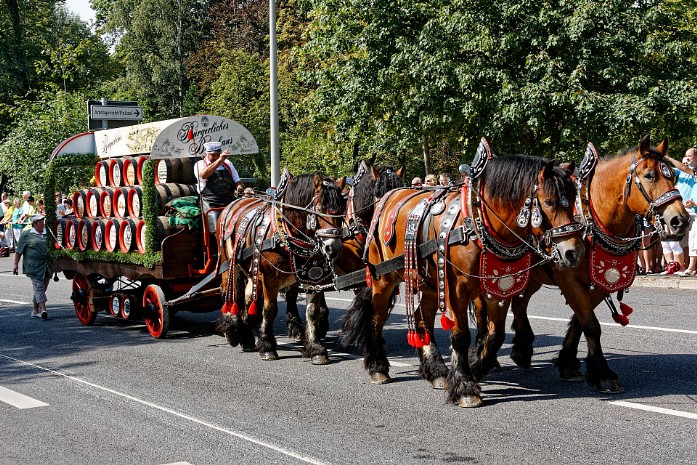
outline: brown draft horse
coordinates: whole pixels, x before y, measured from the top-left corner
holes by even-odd
[[[513,326],[515,333],[511,357],[516,364],[524,368],[530,368],[534,337],[527,314],[527,307],[532,296],[543,285],[557,285],[574,312],[557,363],[561,378],[574,381],[583,379],[577,354],[581,333],[586,336],[588,347],[585,380],[602,393],[620,393],[625,390],[616,373],[609,368],[601,347],[601,327],[594,312],[595,308],[619,288],[620,293],[634,281],[636,254],[641,240],[636,227],[637,214],[657,222],[656,228],[660,234],[681,237],[686,233],[689,222],[689,216],[673,183],[673,172],[665,162],[669,142],[665,139],[656,147],[651,146],[650,137],[644,136],[637,147],[625,150],[616,156],[600,160],[595,168],[582,183],[582,210],[588,230],[587,248],[600,247],[611,252],[610,260],[626,259],[627,270],[595,260],[590,252],[577,269],[562,269],[546,266],[535,269],[529,286],[522,297],[514,297],[511,303],[514,316]],[[487,305],[481,298],[477,303],[478,331],[486,333],[492,319],[505,319],[506,311],[491,302]],[[590,143],[587,152],[596,154]],[[499,347],[490,347],[494,352]]]
[[[375,205],[384,194],[393,189],[404,186],[404,166],[395,171],[391,166],[384,165],[378,168],[362,160],[358,169],[353,177],[353,181],[348,193],[346,215],[345,221],[347,228],[342,241],[343,246],[335,263],[335,273],[340,276],[364,268],[364,264],[362,260],[368,228],[374,215]],[[297,305],[299,285],[295,284],[285,291],[286,309],[287,336],[301,341],[305,331],[300,318]],[[318,337],[323,339],[328,329],[328,308],[322,291],[320,301]],[[345,179],[341,178],[338,185],[343,188]]]
[[[278,312],[277,297],[280,290],[302,280],[312,288],[320,288],[324,282],[332,278],[332,262],[337,258],[342,247],[341,228],[346,204],[340,189],[332,179],[318,174],[291,175],[286,170],[275,197],[244,198],[230,204],[222,214],[218,229],[218,241],[221,246],[221,263],[231,262],[230,270],[223,272],[222,287],[225,304],[218,327],[233,347],[241,343],[244,351],[258,350],[263,360],[278,360],[277,346],[273,331],[273,323]],[[327,350],[318,339],[318,313],[320,293],[308,292],[307,319],[303,355],[311,358],[314,364],[328,364]],[[256,308],[263,304],[257,347],[251,328],[257,324]]]
[[[487,231],[499,238],[500,243],[528,247],[531,234],[539,239],[548,231],[575,231],[571,234],[558,234],[550,236],[561,266],[576,266],[585,252],[577,227],[568,228],[574,224],[573,207],[576,191],[569,172],[539,158],[524,156],[492,158],[480,176],[478,198],[483,218],[488,224]],[[410,344],[418,338],[422,344],[412,344],[424,351],[437,353],[432,323],[441,299],[448,314],[452,316],[452,365],[447,377],[448,401],[463,407],[476,407],[481,405],[480,389],[467,361],[470,338],[467,309],[469,302],[482,292],[479,265],[483,255],[479,241],[474,239],[453,243],[422,259],[416,259],[416,266],[410,268],[411,279],[417,273],[420,284],[412,288],[407,284],[405,299],[409,310],[409,301],[419,290],[422,294],[420,305],[414,313],[423,313],[416,321]],[[344,328],[343,344],[363,347],[365,358],[364,365],[374,384],[389,382],[389,366],[382,332],[400,282],[405,281],[405,268],[372,277],[372,286],[359,293],[351,306]],[[370,268],[405,253],[405,233],[408,227],[414,229],[408,218],[413,216],[417,206],[434,195],[435,190],[420,191],[407,188],[394,190],[381,200],[366,250]],[[419,226],[418,236],[422,244],[440,233],[446,220],[462,226],[471,225],[471,217],[460,208],[460,192],[453,189],[443,194],[444,205],[451,205],[446,210],[434,211],[430,219],[432,226],[425,231]],[[539,207],[537,223],[531,222],[520,226],[516,218],[532,198]],[[393,218],[395,222],[394,230],[397,241],[383,242],[383,235],[391,226]],[[504,275],[491,278],[517,282],[517,277]],[[445,276],[438,277],[446,260],[448,264]],[[477,235],[482,234],[483,228],[477,228]]]

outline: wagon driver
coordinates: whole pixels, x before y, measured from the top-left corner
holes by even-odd
[[[48,260],[48,249],[45,237],[45,217],[41,215],[30,216],[31,228],[22,232],[15,250],[13,274],[17,275],[20,257],[24,255],[23,264],[23,273],[31,279],[33,290],[33,311],[30,317],[47,319],[46,304],[46,289],[49,283],[52,272]]]
[[[228,150],[222,151],[221,142],[209,142],[204,144],[205,150],[205,158],[196,163],[194,171],[197,179],[198,189],[202,199],[202,207],[205,212],[211,208],[224,207],[233,201],[235,191],[239,197],[244,194],[244,186],[237,171],[231,162],[227,159],[230,154]]]

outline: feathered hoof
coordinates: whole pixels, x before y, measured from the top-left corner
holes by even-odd
[[[316,355],[312,356],[311,361],[312,365],[326,365],[330,363],[329,359],[327,355],[322,354],[320,355]]]
[[[274,361],[279,360],[279,358],[278,354],[274,351],[269,351],[271,352],[262,352],[260,353],[262,361]]]
[[[287,324],[287,334],[288,338],[292,339],[297,342],[301,342],[304,341],[305,330],[303,326],[295,324]]]
[[[438,390],[443,390],[447,389],[448,385],[448,380],[444,377],[439,377],[437,378],[436,378],[431,381],[432,387],[433,389]]]
[[[599,380],[595,387],[599,393],[608,394],[619,394],[625,392],[624,386],[616,379],[603,379]]]
[[[562,381],[573,382],[579,382],[585,380],[585,378],[580,369],[576,368],[567,368],[569,369],[560,370],[560,377]]]
[[[391,378],[387,374],[381,373],[375,373],[370,376],[372,385],[373,384],[385,384],[390,382]]]
[[[239,338],[228,332],[225,333],[225,338],[228,344],[233,347],[237,347],[239,344]]]
[[[480,407],[484,403],[479,395],[464,395],[458,398],[457,405],[462,408],[473,408]]]

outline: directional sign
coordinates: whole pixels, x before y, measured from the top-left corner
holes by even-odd
[[[142,107],[138,106],[122,106],[100,105],[92,105],[90,108],[90,118],[98,120],[120,120],[139,121],[143,119],[143,114]]]

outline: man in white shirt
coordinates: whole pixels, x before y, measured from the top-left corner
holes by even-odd
[[[204,159],[197,162],[194,168],[195,175],[197,179],[198,192],[201,194],[204,211],[213,208],[225,206],[234,200],[235,190],[238,196],[243,195],[245,186],[241,181],[237,171],[231,162],[227,159],[229,151],[222,152],[221,142],[209,142],[204,144],[205,150]]]

